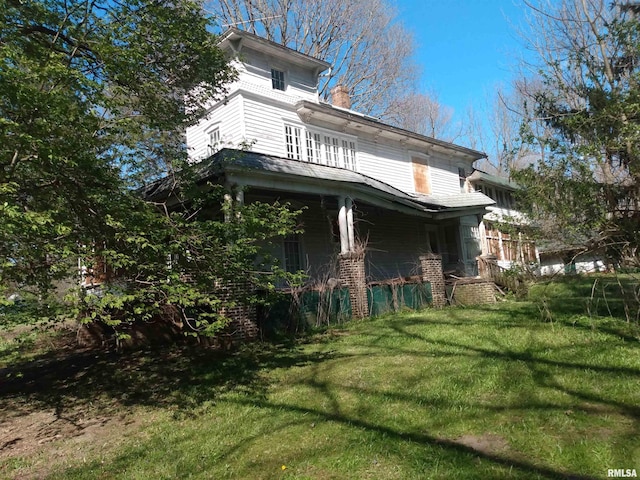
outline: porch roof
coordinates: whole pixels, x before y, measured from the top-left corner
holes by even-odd
[[[324,195],[344,195],[376,205],[405,213],[432,218],[445,218],[486,212],[485,207],[494,204],[493,200],[479,192],[449,195],[423,195],[407,193],[381,181],[357,172],[337,167],[311,163],[253,152],[230,149],[224,149],[193,167],[197,176],[202,182],[225,174],[227,182],[273,190]],[[153,188],[149,187],[143,194],[156,197],[162,196],[164,190],[168,195],[169,181],[166,185],[158,184]]]

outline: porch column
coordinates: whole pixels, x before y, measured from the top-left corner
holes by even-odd
[[[352,316],[356,318],[361,318],[369,316],[367,292],[366,272],[365,261],[365,251],[359,252],[348,252],[339,255],[339,273],[341,282],[346,285],[349,291],[349,296],[351,304]]]
[[[348,243],[349,251],[354,251],[355,247],[355,235],[354,231],[353,208],[353,202],[351,198],[347,197],[345,202],[347,219]]]
[[[244,206],[244,193],[243,186],[241,185],[237,185],[237,188],[235,196],[235,206],[237,209],[235,212],[236,219],[241,220],[241,215],[240,210],[239,212],[240,207]]]
[[[223,199],[223,208],[225,224],[231,222],[232,216],[233,204],[232,195],[229,193],[225,193]]]
[[[489,249],[486,228],[484,222],[485,221],[481,221],[479,225],[479,233],[481,244],[481,255],[485,256],[489,254]]]
[[[338,198],[338,220],[340,239],[341,253],[344,254],[350,251],[349,244],[349,237],[347,215],[346,199],[343,195]]]
[[[341,248],[341,252],[338,257],[339,263],[339,273],[341,282],[348,287],[353,318],[365,318],[369,314],[368,305],[365,260],[365,251],[355,252],[355,235],[353,217],[353,200],[340,195],[338,198],[338,219]]]

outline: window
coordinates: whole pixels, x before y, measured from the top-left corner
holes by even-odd
[[[339,166],[339,142],[337,138],[333,137],[332,138],[332,156],[334,163],[335,166]]]
[[[355,142],[343,140],[342,143],[342,161],[344,168],[352,170],[356,170],[355,165]]]
[[[306,138],[307,156],[306,160],[313,163],[321,163],[321,138],[319,134],[306,131]]]
[[[284,258],[284,267],[285,271],[292,273],[303,270],[302,253],[300,234],[292,234],[285,237],[283,242]]]
[[[512,209],[515,208],[515,200],[512,192],[507,192],[506,195],[506,199],[508,208]]]
[[[356,142],[345,138],[322,134],[291,125],[284,124],[285,135],[286,153],[287,158],[349,169],[356,171]]]
[[[285,91],[285,83],[284,72],[276,69],[271,69],[272,88],[278,90]]]
[[[219,128],[216,128],[208,133],[208,145],[207,147],[209,156],[215,153],[220,149],[220,145],[221,141],[220,132]]]
[[[299,127],[295,127],[290,125],[285,125],[285,137],[287,152],[287,157],[291,159],[302,160],[301,130]]]

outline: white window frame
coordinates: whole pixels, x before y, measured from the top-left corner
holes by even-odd
[[[285,156],[290,159],[342,168],[358,172],[357,155],[358,150],[356,138],[321,129],[309,129],[301,125],[283,120],[284,126],[284,134]]]
[[[302,141],[302,127],[292,124],[286,123],[284,126],[285,139],[286,157],[295,160],[303,160],[304,156]]]
[[[219,125],[216,125],[206,131],[207,139],[207,152],[209,156],[210,156],[221,150],[221,143],[222,145],[221,137],[222,139]]]

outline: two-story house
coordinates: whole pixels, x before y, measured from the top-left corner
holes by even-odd
[[[471,187],[467,177],[473,170],[473,162],[486,156],[481,152],[398,128],[351,110],[348,91],[340,86],[333,88],[331,105],[320,100],[317,89],[320,75],[331,66],[327,63],[238,29],[230,29],[220,37],[220,45],[238,72],[238,78],[229,88],[225,99],[211,105],[208,115],[185,133],[191,161],[218,165],[217,178],[235,192],[237,201],[247,202],[280,199],[305,208],[301,218],[305,234],[285,237],[278,253],[286,270],[306,270],[311,278],[318,277],[338,259],[355,258],[366,242],[366,255],[360,255],[358,270],[369,281],[421,274],[421,256],[428,254],[441,259],[441,269],[463,275],[476,275],[476,258],[481,252],[480,228],[483,216],[495,201]]]

